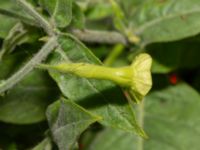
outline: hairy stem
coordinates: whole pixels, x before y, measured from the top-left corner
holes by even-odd
[[[115,44],[120,44],[127,45],[128,43],[128,41],[126,37],[122,34],[118,32],[114,31],[99,31],[86,29],[84,30],[72,29],[71,32],[74,35],[80,40],[84,42],[92,43],[96,43]],[[54,35],[54,30],[50,23],[44,18],[33,8],[31,4],[28,3],[24,0],[16,0],[21,8],[25,10],[28,14],[34,18],[35,20],[22,16],[19,15],[9,11],[0,9],[0,14],[7,15],[7,16],[17,18],[21,20],[21,21],[31,25],[37,26],[38,27],[39,26],[43,28],[47,34],[51,36]]]
[[[0,93],[2,93],[13,87],[13,86],[19,82],[31,71],[32,71],[35,66],[43,61],[57,46],[58,45],[56,37],[51,37],[49,40],[33,58],[27,63],[18,71],[9,78],[1,83],[0,86]]]
[[[115,44],[119,43],[120,44],[127,45],[128,43],[126,37],[119,33],[114,31],[110,32],[112,31],[104,31],[88,30],[80,30],[74,29],[70,32],[74,35],[79,39],[82,41],[92,43],[102,43],[111,44]]]
[[[24,0],[16,0],[21,8],[25,10],[28,14],[34,18],[38,23],[47,33],[47,34],[51,36],[54,35],[53,29],[52,28],[48,21],[47,21],[33,8],[31,4],[28,3]]]
[[[139,107],[138,110],[139,108],[138,112],[139,116],[138,114],[138,122],[141,128],[144,128],[144,104],[145,100],[144,99],[140,102],[142,103],[137,107]],[[138,150],[143,150],[144,139],[140,137],[138,137]]]
[[[111,66],[113,63],[117,58],[121,53],[122,55],[122,53],[124,50],[125,49],[123,45],[122,44],[118,44],[116,45],[115,45],[113,49],[105,60],[104,59],[104,64],[107,66]]]
[[[74,29],[70,31],[72,32],[71,33],[77,37],[80,40],[84,42],[93,43],[98,43],[103,44],[101,43],[110,44],[120,44],[127,45],[128,43],[128,41],[126,37],[120,33],[115,31],[101,31],[86,29],[84,30]],[[48,25],[48,28],[44,28],[46,27],[46,23],[41,24],[39,20],[38,22],[38,18],[36,18],[37,20],[36,21],[32,19],[28,18],[24,16],[19,15],[15,13],[11,12],[7,10],[0,9],[0,14],[10,17],[19,19],[21,21],[29,25],[35,26],[38,27],[42,26],[45,30],[47,32],[51,35],[53,31],[50,31],[53,29],[50,29],[50,25]],[[46,22],[46,20],[42,19],[43,20]]]

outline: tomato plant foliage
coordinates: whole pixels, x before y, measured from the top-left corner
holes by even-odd
[[[199,139],[200,135],[199,121],[200,107],[200,82],[199,73],[200,63],[199,59],[200,53],[199,47],[200,43],[199,37],[200,29],[200,0],[194,0],[74,0],[0,0],[0,108],[0,149],[5,149],[62,150],[157,150],[196,150],[200,149]],[[128,92],[127,87],[121,86],[109,80],[82,77],[69,73],[64,73],[53,70],[42,70],[40,64],[57,64],[61,62],[74,63],[84,63],[113,68],[129,66],[140,53],[148,53],[153,59],[151,71],[153,85],[151,90],[138,105],[134,102],[134,97]],[[144,75],[142,79],[146,80],[145,75],[138,73]]]

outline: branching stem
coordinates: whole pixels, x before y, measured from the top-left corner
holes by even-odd
[[[0,93],[2,93],[6,91],[12,87],[20,81],[38,64],[42,62],[52,51],[53,50],[57,47],[57,41],[56,37],[51,37],[48,42],[44,45],[32,59],[27,63],[18,71],[9,78],[1,83],[0,86]]]
[[[141,104],[137,107],[139,107],[138,110],[139,108],[138,113],[139,114],[138,119],[139,119],[138,122],[141,128],[144,128],[144,108],[145,110],[144,106],[145,100],[144,102],[145,97],[141,102]],[[143,150],[144,139],[140,137],[138,137],[138,150]]]
[[[42,28],[46,31],[49,36],[52,36],[54,33],[52,28],[48,21],[43,18],[32,6],[32,5],[28,3],[24,0],[16,0],[21,8],[25,10],[28,14],[34,18]]]

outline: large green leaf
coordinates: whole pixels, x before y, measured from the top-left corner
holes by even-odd
[[[157,0],[145,0],[137,5],[130,5],[131,9],[133,6],[133,11],[129,9],[128,17],[130,21],[130,27],[133,33],[139,36],[142,40],[142,44],[153,43],[151,42],[171,41],[180,39],[200,33],[200,23],[198,19],[200,15],[200,0],[165,0],[161,1]]]
[[[81,133],[88,128],[89,125],[100,119],[101,119],[101,117],[95,116],[83,108],[71,101],[63,98],[58,101],[50,105],[47,110],[47,117],[54,141],[55,141],[59,148],[59,150],[72,150],[75,145]]]
[[[170,149],[181,149],[185,150],[188,149],[195,150],[200,148],[199,140],[200,136],[199,131],[200,133],[200,128],[198,125],[200,122],[199,117],[200,109],[199,111],[200,105],[200,95],[192,88],[188,85],[184,83],[181,83],[175,86],[169,86],[162,90],[154,92],[146,98],[145,110],[144,111],[145,115],[144,120],[145,124],[145,128],[150,137],[150,140],[146,141],[146,145],[144,147],[147,149],[154,149],[155,147],[158,149],[162,147],[167,150]]]
[[[146,97],[143,110],[143,118],[144,127],[147,132],[149,136],[149,140],[144,140],[139,137],[116,130],[107,129],[101,133],[99,133],[93,142],[87,150],[99,150],[103,149],[116,150],[162,150],[160,149],[167,150],[196,150],[200,149],[200,145],[199,141],[200,135],[200,128],[199,124],[200,122],[199,117],[200,109],[200,95],[193,89],[188,85],[184,83],[181,83],[175,86],[169,86],[159,91],[153,91],[150,95]]]
[[[54,20],[57,27],[65,27],[70,24],[70,23],[72,19],[72,4],[73,0],[39,0],[40,5],[45,9],[46,9],[51,16],[53,20]]]
[[[50,71],[51,76],[55,79],[63,94],[70,99],[75,101],[83,107],[100,116],[104,119],[100,121],[102,124],[116,128],[119,128],[126,131],[131,132],[135,132],[135,131],[141,135],[144,135],[143,131],[137,125],[133,111],[127,100],[125,98],[120,88],[116,87],[112,82],[103,80],[99,80],[82,78],[69,74],[62,74],[54,71]],[[52,63],[56,63],[61,61],[84,62],[100,64],[99,60],[81,43],[74,39],[64,35],[62,35],[58,38],[61,48],[65,51],[60,53],[56,52],[51,60]]]
[[[199,48],[200,45],[199,42],[195,42],[189,41],[184,40],[184,41],[175,42],[163,43],[152,44],[147,47],[147,52],[152,56],[154,61],[153,60],[152,72],[157,73],[167,73],[173,71],[177,69],[194,69],[199,67],[200,65],[199,57],[200,53]]]
[[[84,149],[86,150],[139,150],[139,149],[137,149],[137,144],[136,146],[135,141],[137,141],[137,137],[129,133],[124,132],[124,131],[108,128],[106,129],[105,129],[100,133],[97,134],[90,145],[84,145]],[[140,150],[143,150],[141,148]]]
[[[56,95],[57,95],[58,91],[56,86],[48,76],[49,75],[43,72],[44,71],[34,70],[28,75],[18,84],[9,91],[5,95],[0,97],[0,121],[11,123],[20,124],[28,124],[37,122],[41,121],[45,119],[45,115],[46,107],[54,100]],[[13,72],[19,64],[20,60],[24,58],[24,54],[15,54],[17,55],[10,56],[5,58],[3,62],[1,60],[0,67],[0,77],[1,79],[7,77]]]
[[[107,2],[103,2],[102,0],[101,1],[97,1],[92,3],[91,1],[91,3],[88,7],[86,12],[87,18],[91,20],[95,20],[102,19],[108,17],[112,15],[112,8],[110,4],[108,3],[110,2],[105,1]]]
[[[85,17],[83,12],[80,7],[80,6],[75,3],[73,3],[73,8],[72,12],[73,10],[73,15],[72,20],[70,26],[72,26],[72,28],[75,28],[84,29],[85,25]]]

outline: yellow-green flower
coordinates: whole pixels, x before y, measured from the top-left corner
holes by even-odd
[[[62,62],[55,65],[45,65],[43,64],[38,67],[45,69],[50,69],[58,71],[64,73],[69,73],[74,74],[78,76],[88,78],[103,79],[110,80],[114,82],[127,89],[137,103],[141,101],[146,94],[148,93],[152,86],[151,71],[150,73],[151,68],[152,60],[151,56],[145,53],[143,53],[138,55],[130,66],[122,67],[118,68],[114,68],[103,66],[85,63],[70,63]]]

